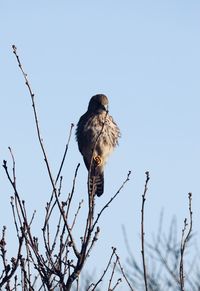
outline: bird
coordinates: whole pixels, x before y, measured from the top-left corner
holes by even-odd
[[[78,145],[79,150],[83,157],[84,162],[89,174],[89,193],[94,195],[101,196],[104,191],[104,168],[108,158],[118,144],[119,137],[121,136],[120,130],[110,114],[109,116],[108,106],[109,102],[107,95],[102,94],[96,94],[90,99],[88,107],[86,113],[81,116],[78,122],[76,130],[76,138]]]

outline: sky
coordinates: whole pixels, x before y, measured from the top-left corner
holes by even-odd
[[[99,210],[123,183],[129,170],[133,171],[130,181],[102,217],[100,222],[101,236],[85,269],[90,271],[94,269],[93,258],[98,259],[97,277],[106,264],[112,246],[116,247],[123,263],[126,264],[127,253],[124,243],[122,225],[126,228],[134,254],[140,259],[140,211],[146,171],[151,172],[145,214],[145,237],[148,242],[158,227],[160,212],[164,209],[164,227],[167,231],[173,215],[177,217],[178,233],[180,237],[184,218],[188,216],[188,192],[193,192],[193,230],[199,243],[200,198],[199,189],[200,140],[199,127],[200,89],[199,85],[200,73],[200,2],[196,0],[141,1],[127,0],[122,1],[114,0],[74,0],[12,1],[8,0],[1,3],[0,17],[1,29],[0,56],[0,72],[2,81],[0,86],[1,118],[0,129],[1,133],[0,158],[7,160],[11,167],[11,160],[7,146],[12,147],[16,161],[18,187],[30,213],[36,208],[37,214],[35,229],[37,233],[44,210],[44,206],[49,197],[51,188],[40,148],[36,136],[30,97],[10,46],[15,44],[31,84],[36,99],[42,135],[49,159],[53,174],[56,175],[68,135],[71,123],[77,124],[80,116],[86,111],[90,97],[98,93],[103,93],[108,96],[110,113],[119,126],[122,134],[119,145],[109,160],[105,170],[105,193],[96,203]],[[70,192],[73,176],[77,163],[81,163],[77,182],[76,197],[77,201],[84,199],[87,206],[86,182],[87,173],[77,146],[73,130],[71,142],[63,173],[65,192]],[[0,174],[0,184],[1,202],[0,206],[1,220],[0,226],[8,225],[8,239],[12,240],[12,216],[9,199],[13,193],[2,168]]]

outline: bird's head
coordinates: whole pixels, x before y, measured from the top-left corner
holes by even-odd
[[[105,111],[108,112],[108,104],[109,102],[107,96],[103,94],[98,94],[94,96],[90,99],[90,101],[88,107],[88,111],[97,112]]]

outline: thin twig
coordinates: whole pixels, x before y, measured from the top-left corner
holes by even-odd
[[[116,252],[115,251],[115,255],[118,259],[117,263],[118,261],[118,265],[123,276],[131,291],[135,291],[134,290],[129,281],[127,277],[121,264],[120,259]]]
[[[15,164],[15,160],[11,147],[8,147],[9,150],[12,158],[13,166],[13,182],[16,187],[16,173]]]
[[[104,211],[110,204],[118,195],[125,185],[130,179],[131,171],[129,171],[127,175],[127,178],[126,179],[121,186],[114,196],[112,197],[111,198],[104,206],[101,210],[97,215],[95,222],[94,222],[91,230],[92,232],[97,223],[100,217]]]
[[[59,201],[55,182],[54,181],[51,170],[46,151],[44,146],[42,137],[41,136],[40,129],[37,112],[34,98],[35,96],[32,90],[26,74],[23,68],[19,57],[17,53],[17,49],[15,45],[12,46],[13,52],[16,58],[20,69],[22,73],[25,80],[25,83],[28,88],[29,93],[30,93],[32,104],[36,129],[39,142],[44,158],[44,159],[47,169],[50,181],[51,182],[56,201],[61,214],[62,214],[63,220],[66,226],[69,235],[72,242],[72,246],[75,254],[78,259],[80,257],[80,253],[78,251],[76,247],[75,241],[72,235],[72,233],[65,217],[65,214]]]
[[[51,181],[54,192],[56,192],[55,184],[51,171],[47,156],[46,151],[44,147],[43,140],[41,136],[39,122],[36,108],[35,103],[35,95],[32,90],[27,75],[24,70],[21,63],[20,59],[17,53],[17,49],[15,45],[12,46],[13,52],[16,58],[20,69],[23,75],[25,82],[26,85],[30,94],[32,103],[33,110],[35,122],[37,134],[41,149],[43,153],[44,159],[48,172],[50,180]]]
[[[117,255],[116,258],[113,264],[113,266],[110,278],[109,280],[108,291],[112,290],[115,288],[111,288],[112,281],[114,276],[116,267],[119,259]]]
[[[181,248],[180,251],[181,256],[180,259],[180,265],[179,269],[180,285],[181,291],[184,291],[184,277],[185,279],[184,272],[184,254],[186,247],[186,245],[188,241],[190,238],[192,230],[192,214],[193,216],[192,207],[192,193],[190,193],[188,194],[189,204],[189,228],[187,233],[186,235],[186,231],[188,226],[187,220],[185,217],[184,223],[184,227],[182,230]]]
[[[76,168],[73,180],[72,188],[71,192],[68,197],[67,204],[66,218],[68,218],[70,208],[71,204],[75,189],[76,181],[78,173],[79,167],[80,167],[80,163],[79,163]]]
[[[86,257],[86,258],[89,257],[89,256],[94,245],[98,239],[99,234],[100,232],[100,228],[97,226],[94,236],[90,245],[87,252]]]
[[[65,148],[63,156],[60,167],[59,168],[57,176],[56,175],[55,186],[57,183],[59,178],[62,171],[63,165],[64,165],[64,161],[65,161],[69,146],[70,140],[71,140],[72,130],[74,126],[73,122],[72,124],[71,122],[71,126],[67,142]],[[56,204],[56,201],[54,202],[52,206],[51,205],[53,199],[54,193],[54,191],[53,191],[50,198],[49,203],[47,205],[47,209],[46,213],[45,224],[43,228],[47,227],[46,226],[46,222],[49,220],[49,216],[50,217],[53,210]],[[58,195],[59,197],[59,194]]]
[[[12,266],[11,268],[9,264],[7,264],[6,256],[5,243],[6,245],[5,238],[5,233],[6,229],[4,226],[3,230],[3,234],[0,243],[1,255],[3,260],[4,270],[5,276],[1,276],[0,287],[0,291],[1,289],[5,283],[10,282],[8,281],[12,278],[16,271],[20,260],[21,258],[21,252],[24,239],[23,233],[21,237],[18,237],[18,249],[16,257],[17,258],[12,260]]]
[[[64,162],[66,158],[67,153],[69,146],[69,145],[71,138],[72,132],[74,125],[72,122],[71,125],[70,130],[68,138],[65,148],[65,149],[61,163],[60,167],[58,171],[58,174],[57,174],[55,182],[57,183],[58,180],[60,176],[64,163]]]
[[[111,264],[113,256],[114,256],[116,249],[117,248],[112,247],[112,252],[106,267],[102,275],[98,281],[97,280],[96,284],[92,284],[88,287],[87,291],[94,291],[99,284],[103,281],[103,279],[107,272]],[[93,289],[90,289],[91,288]]]
[[[145,183],[144,190],[142,197],[142,201],[141,216],[141,252],[142,256],[143,270],[144,280],[145,286],[145,290],[148,291],[147,274],[146,268],[145,255],[144,238],[145,233],[144,230],[144,205],[146,200],[146,196],[148,188],[147,186],[150,178],[148,170],[145,174],[146,174],[146,179]]]
[[[108,289],[108,291],[114,291],[117,287],[122,281],[122,280],[123,279],[119,278],[116,283],[113,287],[112,289]]]

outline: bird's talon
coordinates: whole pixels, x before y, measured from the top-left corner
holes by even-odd
[[[99,166],[102,162],[102,158],[98,155],[99,156],[95,156],[94,159],[96,166]]]

